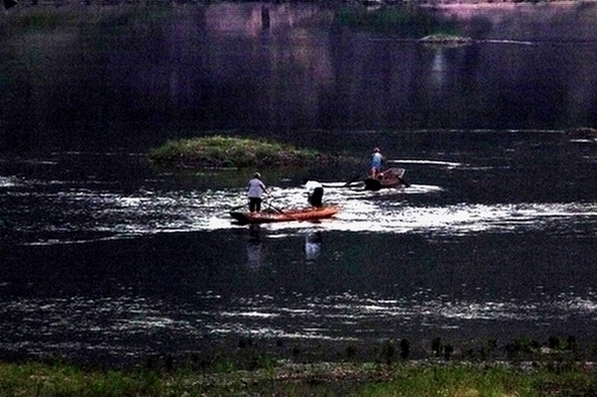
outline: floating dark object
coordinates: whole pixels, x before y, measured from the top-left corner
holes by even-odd
[[[5,9],[7,10],[13,7],[19,3],[15,0],[3,0],[3,4]]]
[[[597,139],[597,129],[586,127],[576,127],[578,128],[573,128],[569,129],[564,133],[571,138],[582,139]]]
[[[265,6],[262,6],[261,11],[262,29],[266,30],[270,28],[270,12],[269,7]]]
[[[385,2],[382,0],[363,0],[362,3],[364,5],[369,7],[372,6],[381,6],[385,5]]]

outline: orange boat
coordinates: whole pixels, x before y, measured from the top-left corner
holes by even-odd
[[[313,207],[298,209],[280,210],[276,209],[276,211],[270,210],[252,213],[248,212],[230,212],[230,215],[237,221],[242,224],[257,223],[288,222],[286,221],[310,221],[328,218],[332,217],[340,211],[339,207],[334,205],[317,208]]]

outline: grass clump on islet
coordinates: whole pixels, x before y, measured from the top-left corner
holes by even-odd
[[[421,42],[428,45],[459,46],[463,46],[472,44],[473,40],[469,37],[463,37],[449,34],[441,33],[431,34],[420,39]]]
[[[260,139],[255,139],[215,136],[188,139],[172,140],[157,148],[150,151],[149,158],[153,163],[162,165],[187,168],[198,167],[232,167],[239,168],[250,167],[303,165],[316,161],[326,161],[328,157],[315,150],[309,149],[299,149],[291,145],[278,143]]]

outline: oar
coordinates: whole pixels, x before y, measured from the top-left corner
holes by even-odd
[[[231,214],[235,212],[235,211],[240,209],[246,206],[247,205],[246,203],[244,204],[232,207],[226,210],[222,210],[222,211],[217,213],[218,215],[221,214],[228,213],[226,214]]]
[[[233,211],[244,207],[248,204],[245,203],[245,204],[240,205],[230,208],[229,211]]]
[[[271,203],[267,202],[266,204],[271,208],[283,215],[287,216],[292,219],[300,222],[304,220],[297,218],[275,206],[274,207]]]
[[[408,182],[407,182],[401,177],[397,177],[398,180],[407,188],[411,186]]]
[[[345,183],[344,187],[350,187],[352,183],[356,181],[357,180],[362,178],[361,174],[354,176],[349,180]],[[357,166],[359,169],[364,164],[362,163],[368,159],[368,156],[364,156],[362,157],[361,157]]]
[[[349,180],[345,183],[343,187],[350,187],[352,183],[356,181],[356,180],[361,178],[360,177],[359,175],[355,176],[354,176]]]

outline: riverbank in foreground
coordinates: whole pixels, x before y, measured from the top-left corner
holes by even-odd
[[[418,354],[414,358],[410,343],[405,339],[364,346],[349,344],[339,351],[331,346],[287,345],[278,341],[273,347],[251,338],[242,338],[233,345],[214,344],[194,353],[176,356],[165,353],[125,365],[117,366],[106,363],[74,363],[61,358],[32,359],[23,357],[0,362],[0,396],[59,396],[63,397],[110,396],[325,396],[394,396],[414,397],[439,396],[462,397],[491,396],[512,397],[597,396],[597,378],[593,347],[580,344],[573,336],[563,340],[554,336],[543,343],[527,338],[516,339],[502,347],[491,339],[474,351],[465,351],[435,338],[424,355]]]
[[[519,363],[480,363],[441,361],[433,361],[401,363],[322,363],[306,364],[272,363],[251,371],[222,368],[214,372],[199,371],[188,368],[151,367],[133,368],[126,370],[103,370],[82,368],[59,362],[49,363],[31,362],[7,364],[0,362],[0,395],[5,396],[59,396],[63,397],[108,396],[358,396],[471,396],[597,396],[597,376],[591,365],[571,362]]]

